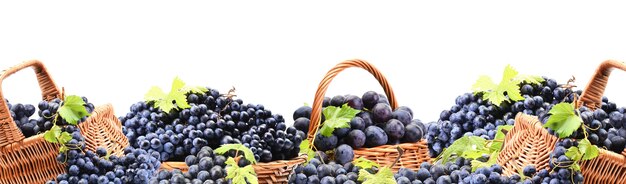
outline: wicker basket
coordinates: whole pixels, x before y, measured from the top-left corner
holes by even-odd
[[[507,134],[504,147],[498,158],[498,163],[504,166],[504,173],[516,173],[516,169],[528,164],[534,164],[538,169],[547,167],[549,156],[558,140],[556,136],[550,135],[547,130],[542,127],[536,117],[523,114],[518,114],[515,125],[512,131]],[[581,163],[581,171],[584,177],[584,183],[604,183],[608,184],[621,183],[626,183],[626,149],[619,154],[604,149],[600,149],[600,153],[598,157]],[[584,106],[592,109],[596,109],[601,105],[604,92],[610,74],[613,68],[617,68],[626,71],[626,65],[621,62],[610,60],[602,62],[584,90],[580,98],[577,102],[577,107]]]
[[[48,142],[43,139],[43,134],[40,134],[26,138],[24,136],[16,125],[11,116],[7,105],[4,100],[0,100],[0,184],[11,183],[42,183],[47,180],[56,178],[57,175],[64,172],[64,166],[56,161],[56,157],[58,153],[59,146]],[[79,126],[86,140],[88,150],[93,150],[100,145],[114,151],[113,153],[118,155],[123,154],[123,148],[129,144],[121,130],[119,121],[113,114],[113,110],[111,105],[97,107],[91,116]],[[42,93],[42,99],[47,100],[51,100],[62,95],[48,73],[46,68],[41,62],[33,60],[20,64],[5,71],[0,76],[0,87],[3,80],[16,72],[29,67],[33,68],[37,77]],[[0,99],[4,99],[1,88],[0,89]]]
[[[515,119],[515,123],[513,127],[506,135],[502,150],[498,156],[497,161],[503,168],[504,174],[509,175],[516,174],[527,165],[534,165],[539,170],[546,168],[549,168],[549,158],[550,154],[554,148],[558,138],[550,134],[543,128],[541,123],[537,117],[528,115],[522,113],[518,113]]]
[[[260,162],[252,166],[254,169],[260,184],[277,184],[288,183],[288,179],[289,175],[294,168],[298,165],[304,163],[306,160],[306,156],[301,156],[295,158],[291,160],[281,160],[264,163]],[[170,170],[177,169],[183,171],[187,171],[188,167],[185,162],[163,162],[160,167],[160,169]]]
[[[392,169],[396,171],[401,167],[417,170],[422,162],[430,161],[427,142],[423,139],[418,142],[412,143],[404,143],[396,145],[386,145],[370,148],[362,148],[354,150],[355,158],[364,157],[367,159],[374,161],[381,165],[391,165],[396,159],[398,155],[397,146],[403,149],[404,153]],[[398,105],[393,91],[386,79],[379,70],[369,63],[362,60],[348,60],[338,64],[329,71],[324,77],[318,86],[312,108],[311,117],[311,123],[309,127],[309,139],[313,138],[317,132],[321,120],[322,104],[327,88],[336,75],[345,69],[353,67],[361,68],[371,73],[378,81],[383,88],[387,96],[392,109],[396,109]]]

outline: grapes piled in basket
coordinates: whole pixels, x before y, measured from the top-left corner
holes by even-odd
[[[354,149],[365,147],[374,147],[388,144],[411,143],[417,142],[422,138],[424,126],[419,119],[413,119],[413,111],[409,107],[402,106],[392,110],[386,97],[373,91],[368,91],[360,97],[353,95],[326,97],[323,102],[324,114],[322,117],[325,121],[315,136],[314,145],[317,150],[324,151],[330,150],[344,144],[348,145]],[[293,115],[295,128],[308,134],[310,123],[311,107],[304,106],[297,109]],[[339,119],[345,120],[342,123]]]
[[[196,155],[205,145],[215,149],[220,145],[232,143],[241,143],[252,150],[257,161],[267,162],[275,160],[282,160],[294,158],[298,155],[300,142],[305,138],[304,132],[286,126],[282,115],[274,113],[260,104],[246,104],[234,94],[234,88],[224,95],[214,89],[202,87],[187,87],[180,79],[176,78],[173,83],[171,91],[167,94],[157,87],[153,87],[146,95],[146,101],[137,102],[130,107],[130,112],[120,118],[124,126],[124,131],[130,142],[131,146],[141,149],[159,151],[162,161],[181,161],[188,155]]]
[[[471,135],[480,136],[486,139],[493,139],[496,133],[497,127],[504,125],[513,125],[515,121],[515,115],[520,112],[531,115],[544,116],[553,105],[562,102],[572,102],[574,97],[571,89],[567,88],[562,88],[556,80],[544,77],[531,76],[520,74],[510,66],[507,66],[504,71],[503,78],[498,84],[492,82],[490,78],[486,76],[481,76],[473,86],[474,93],[468,93],[458,96],[455,100],[455,104],[448,110],[443,110],[437,123],[428,123],[425,137],[428,141],[431,157],[439,155],[443,149],[449,146],[456,140],[465,135]]]
[[[61,109],[58,108],[64,107],[60,111],[67,111],[68,107],[69,106],[63,107],[63,102],[60,98],[56,98],[48,102],[44,100],[38,103],[37,107],[31,104],[20,104],[22,103],[11,104],[8,99],[5,99],[10,111],[11,116],[25,137],[28,137],[39,134],[51,129],[55,124],[60,126],[70,124],[64,119],[56,113]],[[95,107],[92,103],[89,103],[87,98],[85,97],[70,96],[70,103],[82,101],[84,103],[85,113],[92,113]],[[86,116],[79,119],[78,123],[82,122],[87,118]],[[34,115],[36,111],[39,117],[34,117]]]

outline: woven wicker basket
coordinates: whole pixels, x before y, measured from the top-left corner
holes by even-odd
[[[260,162],[253,166],[259,182],[261,184],[277,184],[288,183],[288,179],[289,175],[294,168],[298,165],[304,163],[306,160],[306,156],[301,156],[295,158],[291,160],[281,160],[264,163]],[[187,171],[188,167],[185,162],[163,162],[159,168],[169,170],[178,169],[182,171]]]
[[[64,167],[55,160],[58,153],[59,146],[48,142],[43,139],[43,134],[41,134],[25,138],[11,117],[8,107],[4,100],[0,100],[0,184],[29,183],[42,183],[47,180],[56,178],[57,175],[64,172]],[[117,118],[113,115],[113,110],[111,105],[97,106],[92,115],[84,122],[79,127],[85,138],[88,149],[93,150],[100,146],[109,148],[114,154],[118,155],[123,154],[123,148],[128,145],[128,141],[124,136],[120,128],[121,124]],[[29,67],[33,68],[37,77],[42,93],[42,99],[47,100],[51,100],[62,95],[48,73],[46,68],[41,62],[33,60],[23,63],[4,71],[0,76],[0,87],[3,80],[16,72]],[[4,99],[1,88],[0,89],[0,99]]]
[[[397,163],[393,167],[394,172],[403,167],[415,170],[419,169],[421,163],[423,162],[430,161],[427,142],[423,139],[418,142],[412,143],[404,143],[396,145],[386,145],[370,148],[362,148],[354,150],[355,158],[363,157],[376,162],[381,165],[391,165],[396,159],[399,153],[396,148],[399,147],[403,149],[404,153]],[[321,121],[322,105],[326,90],[331,82],[339,73],[348,68],[355,67],[364,69],[373,75],[378,81],[383,88],[387,96],[392,109],[396,109],[398,105],[393,91],[386,79],[379,70],[369,63],[362,60],[348,60],[338,64],[329,71],[324,77],[318,86],[312,108],[311,117],[311,123],[309,127],[309,139],[312,139],[316,134]]]
[[[558,139],[557,137],[549,134],[547,130],[543,128],[540,122],[533,116],[518,113],[513,130],[508,133],[505,140],[505,145],[498,158],[498,163],[504,166],[504,172],[509,174],[513,173],[517,173],[517,169],[529,164],[534,164],[538,169],[547,167],[549,159],[549,155],[552,151]],[[604,183],[608,184],[621,183],[626,183],[626,149],[619,154],[601,148],[599,156],[591,160],[581,162],[581,168],[584,179],[584,183]],[[626,65],[621,62],[611,60],[607,60],[600,64],[577,102],[577,106],[585,106],[592,109],[598,108],[601,104],[602,97],[612,69],[617,68],[626,71]]]
[[[502,150],[498,156],[497,161],[503,168],[504,174],[509,175],[515,174],[526,166],[529,165],[533,165],[539,170],[546,168],[549,168],[549,157],[558,139],[556,136],[551,135],[543,128],[541,123],[537,117],[528,115],[522,113],[518,113],[515,119],[515,123],[513,127],[506,135]]]

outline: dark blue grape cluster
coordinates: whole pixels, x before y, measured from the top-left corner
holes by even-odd
[[[339,95],[332,98],[326,97],[323,102],[323,108],[330,106],[340,107],[346,104],[354,109],[361,110],[355,117],[351,119],[349,128],[343,128],[335,129],[332,135],[327,137],[318,132],[315,137],[314,144],[317,149],[321,151],[327,151],[338,147],[339,145],[346,144],[355,149],[363,147],[374,147],[388,144],[411,143],[417,142],[422,139],[425,126],[417,119],[413,119],[413,113],[411,109],[405,106],[392,110],[386,97],[373,91],[368,91],[360,97],[353,95],[349,95],[343,96]],[[298,130],[308,133],[312,107],[304,106],[297,109],[293,115],[294,123],[294,127]]]
[[[515,174],[511,176],[507,176],[503,174],[501,166],[496,164],[489,167],[484,167],[476,169],[476,171],[472,172],[471,159],[466,159],[459,157],[453,161],[443,164],[441,163],[431,164],[427,162],[422,163],[419,170],[415,171],[405,168],[401,168],[394,176],[398,184],[446,184],[453,183],[476,184],[512,184],[521,183],[521,178],[519,175]],[[483,161],[483,162],[489,159],[489,155],[485,155],[477,160]]]
[[[331,161],[329,156],[322,152],[317,151],[315,158],[311,159],[307,164],[297,166],[290,176],[288,183],[291,184],[352,184],[361,183],[357,181],[360,167],[355,166],[352,162],[348,162],[341,164],[335,161]],[[370,173],[377,173],[377,168],[367,169]]]
[[[223,144],[240,143],[251,149],[255,154],[256,161],[268,162],[274,160],[290,159],[296,157],[299,151],[299,145],[305,136],[303,132],[299,131],[292,127],[287,127],[282,116],[274,113],[260,104],[244,104],[241,99],[234,99],[228,95],[220,95],[218,91],[208,88],[208,92],[201,94],[187,93],[187,100],[191,107],[187,109],[175,110],[167,113],[153,107],[152,103],[140,102],[133,104],[130,108],[130,112],[120,118],[124,126],[123,130],[133,147],[148,150],[153,150],[160,153],[160,161],[181,161],[188,155],[195,155],[204,146],[216,148]]]
[[[553,170],[547,177],[544,177],[543,181],[549,181],[549,183],[572,184],[570,183],[583,183],[583,176],[580,171],[574,171],[570,166],[575,162],[565,155],[565,154],[570,147],[574,146],[578,146],[578,142],[572,139],[566,138],[558,141],[553,151],[550,155],[549,167]]]
[[[150,184],[162,184],[166,183],[177,184],[189,183],[196,184],[226,184],[230,183],[230,180],[225,179],[226,174],[226,164],[225,166],[226,157],[214,154],[213,150],[210,147],[206,146],[201,148],[196,155],[190,155],[185,158],[185,162],[189,168],[187,172],[183,172],[177,169],[171,170],[161,170],[157,172],[155,177],[150,180]],[[239,165],[242,167],[246,165],[241,160]]]
[[[466,93],[457,97],[453,106],[448,110],[443,110],[440,114],[439,122],[433,122],[428,124],[425,136],[428,141],[430,155],[434,157],[440,154],[442,150],[450,145],[456,140],[465,135],[470,135],[479,136],[489,140],[494,138],[497,132],[497,127],[503,125],[513,125],[516,114],[520,112],[530,115],[535,115],[541,117],[546,116],[550,108],[555,104],[562,102],[569,102],[573,101],[575,95],[571,89],[560,87],[556,80],[543,77],[545,81],[539,84],[529,84],[524,82],[519,85],[521,94],[525,100],[512,103],[505,101],[499,107],[484,99],[481,93],[474,94],[470,93]],[[578,95],[581,91],[577,91]]]
[[[579,112],[584,124],[584,128],[587,133],[587,139],[593,144],[601,148],[612,151],[616,153],[621,153],[626,147],[626,108],[622,107],[618,108],[614,102],[610,102],[607,97],[603,97],[601,107],[594,110],[586,107],[580,107]],[[571,134],[568,138],[581,139],[585,138],[585,134],[582,128],[580,128]],[[540,117],[543,123],[547,122],[549,115]],[[550,133],[555,134],[553,130],[548,129]]]
[[[34,105],[28,104],[23,104],[19,103],[12,105],[6,98],[5,100],[9,108],[12,117],[18,128],[21,130],[25,137],[30,137],[44,132],[51,129],[54,124],[54,120],[56,117],[56,124],[60,126],[69,125],[64,119],[59,116],[55,116],[59,107],[62,106],[63,103],[61,99],[56,98],[56,99],[49,101],[40,101],[38,105],[38,112],[39,117],[31,119],[37,109]],[[88,100],[86,97],[82,97],[86,104],[84,105],[88,113],[92,113],[95,108],[93,104],[88,102]],[[87,117],[83,117],[78,123],[85,121]]]
[[[65,169],[66,173],[59,174],[56,179],[45,182],[48,184],[96,184],[109,183],[120,184],[124,183],[131,184],[146,184],[160,165],[158,152],[150,152],[140,149],[134,149],[128,146],[124,151],[124,155],[120,157],[114,155],[110,155],[106,149],[101,147],[97,148],[95,153],[89,150],[85,150],[84,139],[77,127],[70,125],[61,128],[72,135],[72,139],[65,145],[70,149],[65,152],[60,153],[57,157],[57,162],[66,164]]]

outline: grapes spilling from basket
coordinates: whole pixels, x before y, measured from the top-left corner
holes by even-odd
[[[214,153],[212,148],[206,146],[201,148],[196,155],[190,155],[185,158],[185,163],[188,167],[188,171],[184,172],[178,169],[170,170],[159,170],[156,174],[156,176],[151,179],[151,183],[197,183],[201,184],[206,183],[223,184],[229,181],[225,179],[226,173],[226,157]]]
[[[433,157],[439,155],[444,149],[452,144],[456,140],[465,135],[473,135],[482,137],[486,139],[493,139],[499,126],[506,125],[514,125],[516,113],[521,113],[538,116],[545,116],[553,105],[562,102],[573,102],[575,94],[570,88],[562,87],[556,80],[549,78],[524,75],[518,74],[512,67],[506,67],[504,72],[509,78],[505,79],[499,84],[485,85],[484,76],[479,79],[473,87],[474,93],[466,93],[457,97],[453,106],[448,110],[443,110],[440,115],[438,122],[428,123],[425,137],[428,142],[430,154]],[[504,94],[502,91],[507,86],[511,87]]]
[[[315,136],[314,145],[317,150],[324,151],[330,150],[336,148],[341,145],[346,144],[355,149],[366,147],[374,147],[388,144],[411,143],[419,142],[423,135],[424,126],[419,119],[413,119],[413,112],[409,107],[402,106],[392,110],[387,99],[385,96],[369,90],[360,97],[353,95],[326,97],[322,103],[323,111],[332,110],[354,112],[354,116],[340,117],[343,118],[349,118],[349,122],[343,122],[333,123],[336,121],[322,123],[318,132]],[[294,122],[294,127],[298,130],[308,133],[310,124],[311,112],[311,107],[304,106],[297,109],[293,114]],[[322,116],[323,121],[329,119],[338,117],[330,117]]]
[[[168,101],[162,99],[173,99],[166,96],[156,99],[152,98],[150,91],[146,96],[147,101],[137,102],[130,107],[130,112],[120,118],[124,126],[123,130],[132,147],[160,152],[160,161],[181,161],[188,155],[195,155],[204,145],[215,149],[220,145],[232,143],[241,143],[252,150],[257,161],[267,162],[275,160],[287,160],[296,157],[299,151],[299,145],[305,136],[304,132],[299,131],[292,127],[287,127],[282,115],[274,113],[260,104],[246,104],[234,94],[234,88],[225,94],[220,94],[217,90],[203,87],[187,88],[182,84],[179,89],[172,89],[179,93],[167,95],[178,95],[177,99]],[[176,78],[172,87],[183,82]],[[170,108],[164,108],[169,102]]]
[[[68,125],[67,121],[58,115],[59,108],[63,106],[63,101],[57,98],[50,101],[40,101],[36,107],[30,104],[20,104],[22,103],[11,104],[8,99],[5,99],[9,108],[12,118],[25,137],[30,137],[47,131],[51,129],[55,123],[59,126]],[[93,104],[88,102],[87,97],[82,97],[82,99],[85,103],[84,107],[88,113],[92,113],[95,108]],[[77,123],[85,121],[86,117],[82,117]],[[33,117],[33,116],[37,110],[38,117]]]

